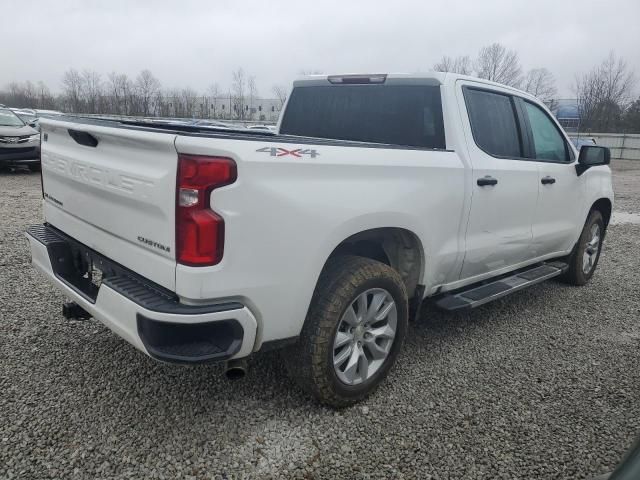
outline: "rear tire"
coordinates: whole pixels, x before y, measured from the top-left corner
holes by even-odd
[[[372,393],[387,375],[399,353],[406,334],[408,318],[408,305],[406,289],[400,275],[386,264],[366,258],[354,256],[341,256],[329,260],[318,281],[298,343],[284,352],[288,372],[305,391],[313,395],[321,402],[334,407],[344,407],[357,402]]]
[[[580,237],[576,246],[568,261],[569,269],[561,278],[562,282],[577,286],[585,285],[592,277],[596,269],[601,251],[605,229],[604,221],[601,213],[596,210],[592,210],[589,215],[581,233]]]

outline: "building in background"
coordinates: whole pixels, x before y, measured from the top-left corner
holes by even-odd
[[[231,96],[212,97],[208,96],[198,96],[193,98],[175,97],[165,97],[159,116],[172,117],[207,119],[237,120],[274,123],[278,120],[281,108],[281,101],[277,99],[259,98],[252,99],[246,98],[239,100]]]
[[[577,132],[580,124],[580,116],[579,107],[577,99],[559,99],[554,101],[554,104],[551,110],[567,133],[568,132]]]

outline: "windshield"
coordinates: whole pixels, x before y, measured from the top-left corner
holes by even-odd
[[[5,108],[0,108],[0,126],[10,126],[21,127],[25,125],[23,121],[15,114],[12,111]]]
[[[36,120],[36,116],[29,113],[19,112],[14,112],[16,115],[26,123],[28,123]]]

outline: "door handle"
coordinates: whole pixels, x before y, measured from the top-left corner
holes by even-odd
[[[548,176],[541,178],[541,183],[544,185],[550,184],[554,184],[556,181],[556,179],[552,177]]]
[[[492,186],[496,185],[499,181],[495,178],[490,176],[486,176],[481,178],[477,179],[477,185],[480,186]]]

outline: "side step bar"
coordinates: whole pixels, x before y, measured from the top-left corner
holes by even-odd
[[[503,297],[512,293],[557,276],[567,271],[568,265],[562,262],[554,261],[535,266],[481,285],[476,285],[462,291],[446,294],[435,302],[436,306],[444,310],[450,311],[473,308]]]

